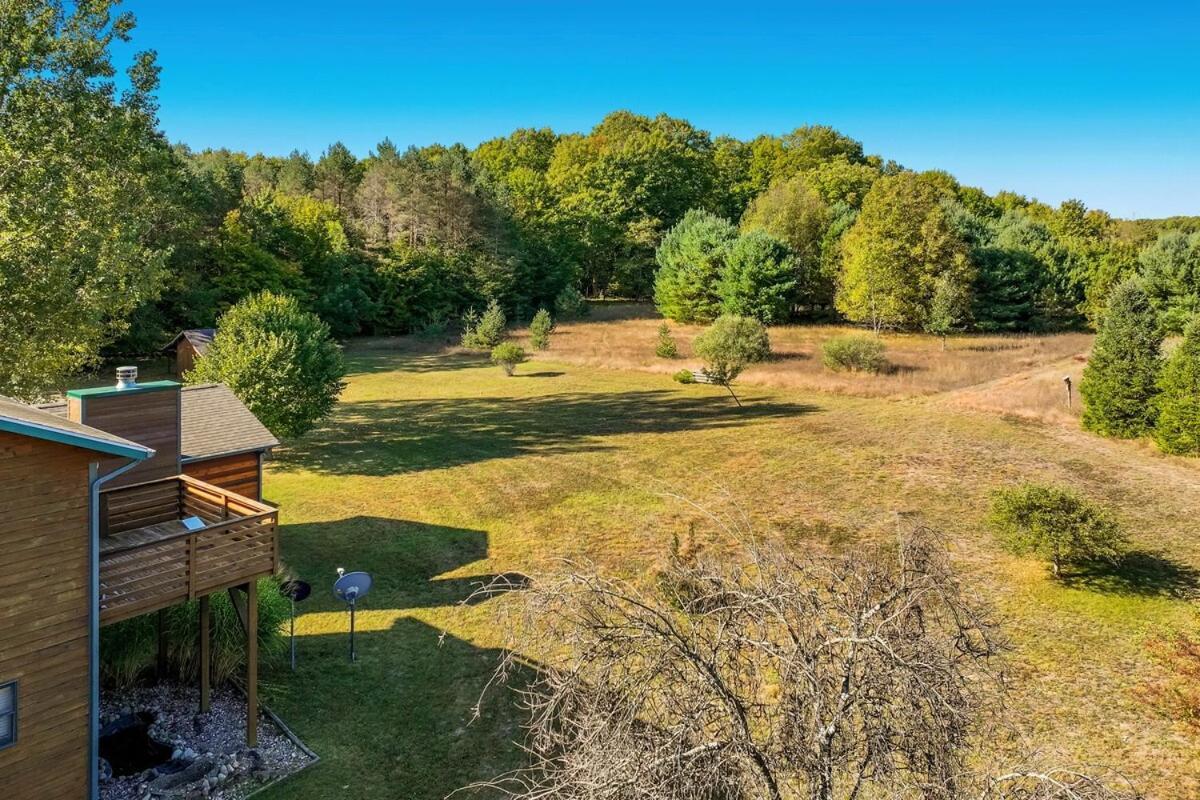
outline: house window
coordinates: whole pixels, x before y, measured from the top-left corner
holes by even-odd
[[[0,684],[0,750],[15,743],[17,731],[17,686],[16,681]]]

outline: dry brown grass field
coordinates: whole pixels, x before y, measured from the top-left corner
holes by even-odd
[[[678,535],[711,552],[734,552],[740,545],[684,497],[718,514],[742,514],[753,528],[797,548],[846,548],[895,536],[898,524],[923,523],[943,533],[966,584],[994,605],[1013,647],[1003,663],[1011,687],[1008,736],[980,744],[988,767],[1037,754],[1052,762],[1113,767],[1128,772],[1153,799],[1200,798],[1200,734],[1185,720],[1147,702],[1146,691],[1172,674],[1146,646],[1161,633],[1199,630],[1195,597],[1200,581],[1200,464],[1160,454],[1149,445],[1101,439],[1082,432],[1063,404],[1062,374],[1077,374],[1088,336],[955,337],[944,355],[937,340],[919,336],[887,336],[891,358],[912,370],[874,377],[824,374],[814,349],[838,328],[773,329],[777,349],[790,355],[752,371],[741,386],[742,410],[717,387],[675,384],[666,374],[694,361],[659,362],[652,353],[658,321],[638,309],[605,307],[590,320],[561,326],[548,350],[507,378],[482,356],[412,337],[350,343],[350,383],[331,421],[279,455],[266,472],[266,495],[281,506],[283,557],[291,569],[318,585],[338,566],[373,570],[379,581],[359,617],[359,662],[345,664],[345,616],[327,592],[315,592],[299,619],[301,666],[295,676],[281,665],[265,676],[271,704],[323,756],[323,763],[267,794],[268,798],[437,798],[516,763],[519,714],[499,696],[472,722],[472,708],[506,638],[496,626],[498,600],[462,606],[475,584],[497,573],[553,570],[562,558],[587,559],[606,571],[646,580]],[[1025,479],[1065,483],[1112,509],[1130,533],[1135,557],[1119,570],[1076,573],[1056,582],[1043,563],[1005,553],[986,524],[991,490]],[[532,668],[552,660],[552,654],[528,652]],[[684,352],[695,329],[679,328]]]

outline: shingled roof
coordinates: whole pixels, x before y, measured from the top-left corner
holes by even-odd
[[[263,450],[276,447],[280,443],[227,386],[220,384],[202,384],[183,387],[181,395],[181,457],[184,462],[223,455]]]
[[[66,418],[66,405],[62,404],[62,415],[40,408],[31,406],[0,395],[0,430],[113,455],[141,460],[154,456],[154,450],[96,428],[74,422]]]
[[[222,384],[202,384],[182,387],[181,393],[181,461],[187,462],[241,453],[267,450],[278,445],[278,441],[229,388]],[[62,402],[39,405],[39,409],[62,418],[67,416],[67,404]]]
[[[162,352],[173,351],[181,339],[185,339],[190,342],[198,355],[203,355],[216,334],[216,328],[204,328],[200,329],[190,329],[181,331],[169,344],[162,348]]]

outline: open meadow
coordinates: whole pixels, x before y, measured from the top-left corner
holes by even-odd
[[[517,764],[520,715],[505,694],[490,697],[474,721],[472,710],[502,646],[495,607],[512,596],[463,606],[474,585],[499,573],[554,570],[562,558],[589,560],[606,571],[642,578],[664,559],[675,535],[716,553],[739,546],[705,515],[745,514],[755,530],[798,548],[853,548],[857,542],[894,536],[898,525],[925,524],[943,533],[968,586],[994,603],[1013,646],[1004,666],[1011,684],[1012,737],[983,745],[989,763],[1039,753],[1062,762],[1111,766],[1127,772],[1154,798],[1200,796],[1200,737],[1145,702],[1146,691],[1166,674],[1145,646],[1159,632],[1197,628],[1194,594],[1200,565],[1200,468],[1192,461],[1159,455],[1150,446],[1103,440],[1081,432],[1063,405],[1062,375],[1077,373],[1089,336],[957,337],[944,354],[929,336],[887,337],[895,371],[881,376],[834,375],[822,369],[816,345],[833,328],[772,329],[777,358],[748,372],[740,383],[741,409],[718,387],[675,384],[668,374],[695,361],[660,362],[652,354],[658,319],[626,309],[601,310],[589,321],[560,326],[550,349],[508,377],[484,358],[416,339],[362,340],[349,345],[350,382],[331,420],[292,447],[280,450],[267,471],[265,497],[280,506],[285,564],[317,588],[298,618],[300,663],[294,676],[279,662],[264,675],[268,701],[324,761],[266,794],[270,798],[436,798]],[[1136,556],[1121,570],[1051,579],[1044,564],[1007,555],[985,525],[990,491],[1026,478],[1067,484],[1114,509],[1131,534]],[[347,663],[347,618],[326,589],[338,566],[374,572],[377,584],[359,615],[359,662]],[[683,353],[694,330],[677,329]],[[545,654],[523,653],[534,670]]]

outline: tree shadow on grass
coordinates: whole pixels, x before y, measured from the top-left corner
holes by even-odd
[[[347,353],[346,361],[350,374],[372,374],[386,372],[417,374],[454,371],[458,370],[485,367],[491,365],[487,354],[471,353],[448,353],[441,349],[437,349],[431,352],[408,352],[385,349],[361,348]]]
[[[565,374],[563,371],[555,371],[549,370],[547,371],[543,371],[528,373],[516,373],[511,377],[524,378],[551,378],[561,376]]]
[[[1070,587],[1123,595],[1155,596],[1190,599],[1200,594],[1200,570],[1157,553],[1133,550],[1116,563],[1097,562],[1075,566],[1061,577],[1062,584]]]
[[[277,454],[276,460],[285,468],[299,468],[327,474],[379,476],[450,467],[529,454],[546,455],[607,450],[604,438],[626,434],[663,433],[736,427],[762,420],[789,418],[817,411],[817,407],[802,403],[748,402],[742,408],[714,397],[688,396],[667,389],[621,393],[563,393],[531,397],[441,398],[427,400],[365,401],[340,405],[330,424]]]

